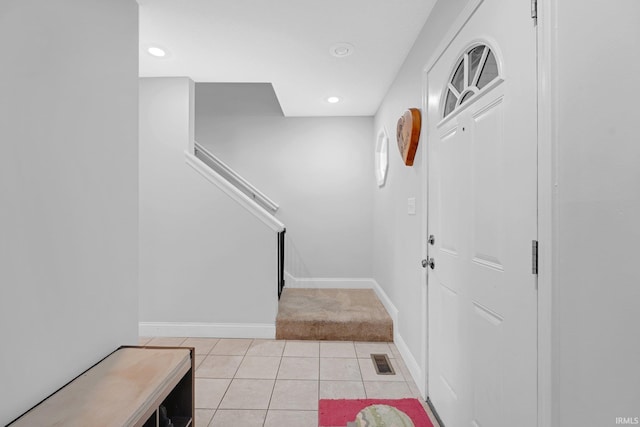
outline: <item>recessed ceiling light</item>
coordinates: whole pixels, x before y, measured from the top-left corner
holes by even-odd
[[[335,57],[342,58],[349,56],[353,53],[355,49],[354,46],[348,43],[336,43],[330,47],[330,54]]]
[[[154,46],[147,48],[147,52],[151,55],[155,57],[164,57],[166,56],[166,52],[164,49]]]
[[[327,102],[332,103],[332,104],[340,102],[341,99],[339,97],[335,96],[332,96],[327,98]]]

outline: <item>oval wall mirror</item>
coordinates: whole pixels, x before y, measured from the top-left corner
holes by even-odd
[[[376,143],[375,154],[375,171],[377,183],[380,188],[385,184],[388,167],[388,144],[389,140],[388,136],[384,127],[378,132]]]

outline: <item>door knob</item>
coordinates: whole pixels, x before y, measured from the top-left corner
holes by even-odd
[[[435,263],[433,258],[429,258],[427,261],[427,259],[423,259],[421,262],[423,268],[425,268],[428,266],[432,269],[436,268],[435,267]]]

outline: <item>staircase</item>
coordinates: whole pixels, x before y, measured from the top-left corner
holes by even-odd
[[[279,206],[205,148],[194,141],[193,152],[185,153],[187,164],[219,188],[277,233],[277,294],[279,299],[276,323],[276,339],[393,342],[393,321],[372,289],[334,289],[298,288],[284,289],[285,281],[285,225],[274,216]]]
[[[287,288],[282,291],[276,323],[276,339],[385,342],[393,342],[393,321],[372,289],[315,289]]]

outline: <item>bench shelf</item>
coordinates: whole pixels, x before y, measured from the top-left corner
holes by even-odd
[[[174,427],[189,427],[193,425],[194,407],[194,349],[174,347],[121,347],[10,424],[12,427],[35,426],[47,427],[60,426],[107,426],[158,427],[162,425],[161,407],[165,407],[167,415]]]

